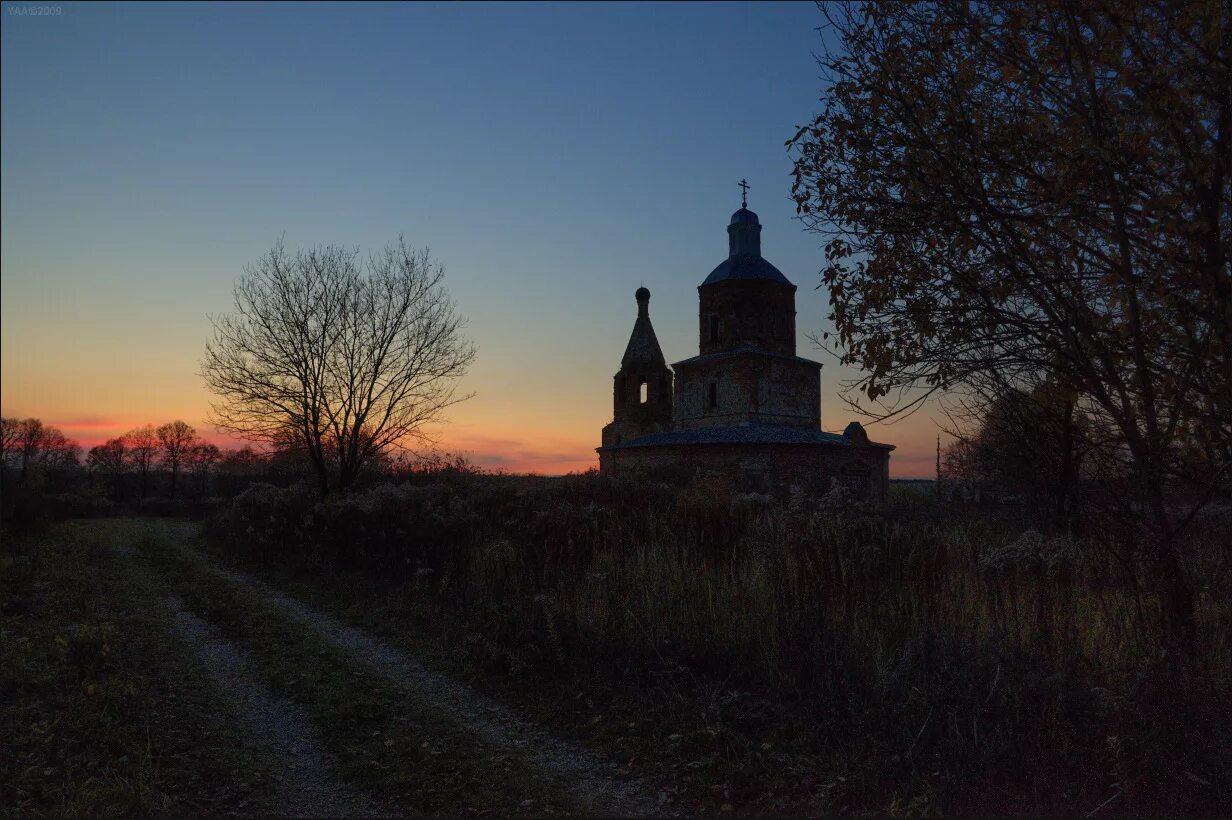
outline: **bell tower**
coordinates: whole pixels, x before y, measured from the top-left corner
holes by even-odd
[[[605,447],[671,428],[673,413],[673,373],[667,365],[649,317],[648,306],[651,292],[643,286],[635,292],[638,311],[633,330],[621,362],[621,366],[613,380],[613,421],[602,429],[602,442]]]

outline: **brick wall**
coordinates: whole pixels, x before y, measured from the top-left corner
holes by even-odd
[[[727,476],[739,491],[786,494],[793,485],[818,496],[829,490],[833,479],[843,483],[859,496],[875,502],[884,501],[888,488],[888,470],[889,452],[881,448],[840,445],[794,445],[706,444],[634,448],[600,452],[601,470],[618,474],[681,469],[688,475],[698,476],[707,473],[717,473]]]
[[[820,364],[810,362],[748,353],[736,353],[715,361],[692,364],[676,364],[674,411],[677,427],[683,429],[706,426],[727,425],[749,422],[792,425],[817,429],[820,425]],[[716,407],[710,407],[710,384],[715,384]]]
[[[795,322],[794,287],[789,284],[752,280],[731,280],[699,288],[699,350],[701,354],[719,352],[750,344],[769,351],[791,355],[795,355]],[[712,336],[713,320],[717,320],[717,338]]]

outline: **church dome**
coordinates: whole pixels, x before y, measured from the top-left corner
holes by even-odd
[[[742,255],[730,257],[718,265],[703,282],[702,286],[712,285],[721,282],[735,280],[758,280],[778,283],[794,287],[784,274],[771,263],[759,256]]]
[[[757,280],[795,287],[778,269],[761,255],[760,236],[762,228],[757,214],[743,206],[732,215],[727,230],[729,237],[729,257],[717,266],[702,283],[702,287],[732,280]]]
[[[759,225],[759,220],[757,214],[746,208],[742,207],[733,214],[730,221],[729,225],[740,225],[744,224]]]
[[[649,290],[643,286],[635,290],[635,300],[640,302],[649,300],[651,294]]]

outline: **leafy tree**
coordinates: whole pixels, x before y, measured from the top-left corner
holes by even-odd
[[[196,431],[184,421],[178,420],[160,426],[155,431],[161,447],[163,463],[169,468],[171,477],[170,492],[171,498],[176,496],[181,465],[193,447],[199,443]]]
[[[290,255],[280,244],[247,270],[235,288],[234,313],[218,318],[201,367],[207,386],[219,399],[212,407],[216,427],[256,442],[274,446],[290,438],[306,453],[322,493],[350,488],[366,463],[386,450],[424,439],[424,428],[457,400],[455,384],[474,360],[475,349],[461,334],[463,323],[443,289],[443,269],[424,252],[411,249],[401,240],[362,260],[358,250],[329,245]]]
[[[1149,548],[1169,636],[1186,643],[1193,627],[1194,590],[1181,569],[1177,538],[1204,501],[1227,484],[1232,455],[1232,276],[1228,275],[1232,229],[1232,15],[1224,1],[978,0],[964,3],[871,3],[822,7],[842,49],[819,58],[827,85],[821,113],[789,142],[795,152],[793,193],[805,224],[825,237],[824,282],[845,361],[867,370],[853,387],[894,413],[937,390],[973,387],[988,394],[1034,387],[1054,377],[1073,387],[1077,402],[1102,432],[1103,464],[1122,464],[1124,511],[1151,532]],[[1194,475],[1182,453],[1200,453],[1205,467],[1195,503],[1181,510],[1169,502],[1178,480]]]
[[[139,476],[140,496],[143,500],[149,492],[149,476],[158,454],[161,444],[156,429],[151,425],[146,425],[130,431],[123,436],[124,445]]]

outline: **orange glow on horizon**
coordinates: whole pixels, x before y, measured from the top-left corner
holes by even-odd
[[[426,454],[433,451],[462,456],[478,467],[493,471],[555,475],[584,471],[599,466],[594,448],[598,446],[597,433],[592,441],[576,436],[539,431],[487,428],[471,423],[441,425],[433,430],[430,444],[410,448],[413,453]],[[157,426],[175,418],[153,421],[142,418],[128,419],[100,416],[44,417],[44,423],[59,429],[68,437],[82,446],[83,454],[93,447],[146,424]],[[932,478],[935,470],[935,449],[913,442],[899,442],[891,458],[891,478]],[[239,438],[219,432],[200,422],[194,425],[202,439],[224,450],[238,449],[252,444]]]

